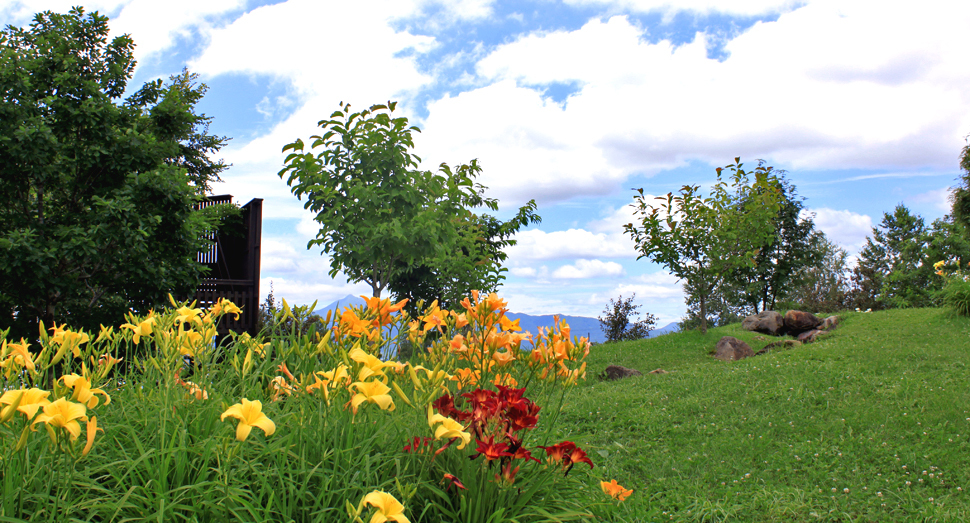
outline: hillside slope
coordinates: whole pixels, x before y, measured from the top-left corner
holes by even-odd
[[[970,322],[937,308],[842,314],[843,326],[814,344],[725,364],[708,355],[721,335],[732,335],[747,341],[756,351],[770,341],[740,330],[739,324],[712,330],[705,336],[693,331],[646,340],[597,346],[589,357],[590,380],[575,389],[559,419],[559,428],[596,458],[595,474],[634,489],[636,493],[621,506],[621,518],[632,521],[868,521],[970,521],[970,393],[967,386],[970,363]],[[599,381],[594,375],[612,363],[647,371],[661,367],[669,372],[613,382]]]

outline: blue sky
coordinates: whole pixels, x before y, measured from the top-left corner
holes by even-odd
[[[111,16],[112,32],[132,34],[139,63],[131,87],[190,68],[210,87],[199,109],[214,118],[210,131],[234,138],[220,156],[233,164],[215,192],[233,194],[240,203],[264,197],[262,288],[295,303],[329,302],[349,294],[369,294],[369,286],[328,278],[329,259],[305,244],[317,233],[312,220],[278,176],[284,144],[314,134],[317,124],[345,101],[360,109],[387,100],[399,100],[399,110],[424,130],[415,142],[425,168],[480,159],[489,196],[500,199],[503,217],[534,197],[543,223],[519,234],[519,245],[509,250],[508,277],[501,292],[514,312],[597,316],[610,298],[636,291],[638,303],[665,323],[684,314],[683,297],[677,280],[637,255],[621,226],[631,220],[632,187],[659,196],[687,184],[711,184],[715,169],[738,156],[750,167],[759,159],[786,171],[822,230],[853,253],[885,213],[901,202],[930,221],[947,213],[947,190],[959,175],[958,156],[970,131],[970,71],[965,66],[970,40],[970,3],[933,2],[908,10],[905,3],[842,0],[818,1],[615,0],[458,1],[400,0],[340,2],[312,0],[249,2],[242,0],[101,0],[83,5]],[[78,1],[0,1],[0,22],[24,26],[40,10],[65,11]]]

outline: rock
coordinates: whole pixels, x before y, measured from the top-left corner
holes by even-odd
[[[753,356],[754,352],[746,343],[736,338],[729,336],[725,336],[718,341],[716,347],[715,358],[724,361],[738,360]]]
[[[770,352],[774,350],[786,350],[800,346],[802,343],[796,340],[780,340],[768,344],[762,349],[755,353],[755,355],[762,355]]]
[[[754,339],[758,341],[765,341],[768,339],[763,336],[762,336],[758,335],[760,336],[755,336]]]
[[[668,374],[669,372],[661,368],[659,368],[649,372],[648,374]]]
[[[621,379],[636,376],[642,376],[641,372],[635,369],[631,369],[616,365],[611,365],[606,368],[605,373],[606,379],[611,380]]]
[[[839,321],[839,317],[834,315],[828,317],[824,319],[819,329],[827,331],[834,330],[838,325]]]
[[[764,311],[755,315],[747,316],[742,322],[742,329],[777,336],[783,334],[786,326],[785,319],[780,313],[773,311]]]
[[[789,310],[784,317],[784,324],[786,329],[790,334],[795,335],[814,329],[819,326],[822,322],[818,317],[810,313],[794,310]]]
[[[797,340],[802,343],[810,343],[816,341],[817,337],[825,332],[817,329],[813,329],[802,333],[798,335]]]

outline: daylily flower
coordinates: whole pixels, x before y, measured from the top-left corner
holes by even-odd
[[[265,433],[267,437],[272,435],[276,429],[275,423],[269,419],[266,415],[261,412],[262,406],[261,402],[257,400],[251,401],[242,397],[242,402],[230,406],[221,416],[221,420],[225,420],[226,417],[231,417],[239,420],[236,433],[236,439],[243,442],[248,436],[254,426],[262,429]]]
[[[453,485],[458,488],[465,490],[468,490],[457,477],[449,473],[445,473],[443,476],[443,481],[447,481],[451,482],[446,486],[446,491]]]
[[[454,438],[460,438],[461,444],[457,447],[460,451],[470,442],[471,436],[459,422],[451,418],[434,413],[433,409],[430,405],[428,408],[428,418],[429,426],[435,430],[435,439],[438,440],[445,438],[449,439]],[[440,424],[436,429],[435,424]]]
[[[340,321],[340,328],[341,332],[354,337],[369,336],[371,327],[374,322],[360,319],[353,310],[347,309],[342,313]]]
[[[387,386],[379,381],[363,382],[358,381],[351,384],[351,388],[357,389],[358,393],[353,396],[350,402],[355,415],[361,403],[369,402],[376,404],[383,410],[394,410],[395,406],[391,397],[388,393],[391,389]]]
[[[225,314],[234,314],[234,319],[239,320],[239,314],[242,313],[241,309],[231,301],[223,298],[220,298],[209,310],[210,314],[214,315]]]
[[[600,482],[602,491],[606,494],[619,501],[623,501],[632,494],[633,490],[631,489],[626,489],[617,483],[618,482],[614,479],[609,482],[603,481]]]
[[[358,347],[356,347],[347,354],[351,359],[364,365],[358,373],[358,380],[363,381],[374,375],[384,376],[383,368],[394,365],[385,362],[373,355],[366,352]]]
[[[5,339],[0,346],[0,353],[5,359],[0,365],[5,368],[9,368],[11,362],[20,367],[25,368],[31,371],[35,371],[35,365],[32,354],[26,348],[30,345],[22,338],[20,343],[7,342]]]
[[[177,315],[175,319],[175,325],[181,325],[188,323],[197,325],[201,327],[203,323],[201,316],[203,312],[201,308],[191,308],[186,306],[182,306],[176,310]]]
[[[477,439],[478,447],[476,450],[480,455],[484,456],[486,460],[490,462],[501,458],[514,455],[507,451],[509,445],[505,443],[494,443],[494,436],[489,436],[488,441],[482,441],[481,439]]]
[[[404,507],[398,500],[388,493],[378,491],[374,491],[366,495],[363,499],[361,504],[368,504],[376,508],[377,512],[371,518],[370,523],[383,523],[387,521],[394,521],[400,523],[410,523],[410,521],[404,514]]]
[[[390,300],[386,298],[382,299],[374,297],[361,296],[367,304],[368,309],[376,311],[378,314],[379,325],[382,326],[386,325],[390,323],[390,314],[393,313],[398,312],[407,304],[408,299],[401,300],[401,301],[394,305],[390,305]]]
[[[57,441],[53,428],[64,428],[70,435],[70,440],[75,441],[81,432],[79,421],[89,421],[86,415],[86,409],[84,405],[71,402],[64,398],[60,398],[55,401],[43,406],[44,412],[38,415],[32,424],[45,423],[52,441]]]
[[[93,408],[97,406],[100,401],[95,394],[100,394],[104,396],[106,405],[110,403],[110,398],[106,392],[101,389],[92,388],[89,380],[76,374],[71,374],[60,377],[68,388],[74,389],[72,399],[85,405],[89,408]]]
[[[5,392],[0,398],[0,404],[6,405],[0,411],[0,420],[5,421],[10,419],[15,411],[21,412],[30,420],[35,416],[39,408],[50,403],[47,399],[51,392],[36,388],[29,389],[11,390]]]
[[[93,415],[86,424],[87,439],[86,444],[82,451],[82,456],[86,456],[92,447],[97,431],[100,430],[103,432],[103,429],[99,429],[97,426],[97,417]]]
[[[151,334],[153,326],[155,322],[154,312],[152,310],[147,318],[136,325],[136,324],[129,323],[123,324],[120,328],[130,329],[134,334],[132,339],[135,344],[138,344],[141,336],[147,336]],[[134,321],[134,317],[130,318]]]
[[[114,337],[114,327],[105,327],[102,323],[100,326],[100,331],[95,343],[99,343],[103,341],[112,341]]]
[[[185,381],[181,384],[187,389],[187,392],[197,400],[203,400],[208,399],[208,395],[206,390],[202,388],[198,385],[190,381]]]

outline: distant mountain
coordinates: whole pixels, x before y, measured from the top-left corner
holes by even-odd
[[[605,336],[602,330],[598,318],[562,315],[561,318],[570,326],[571,334],[582,337],[587,336],[591,342],[605,343]],[[517,319],[522,330],[537,334],[539,326],[548,328],[553,325],[553,315],[532,315],[521,313],[509,312],[505,315],[513,321]],[[365,300],[358,296],[348,295],[343,298],[333,302],[325,307],[315,310],[314,313],[324,317],[328,311],[334,311],[351,305],[356,306],[366,306]],[[650,331],[650,337],[654,337],[679,330],[676,321],[661,328]]]

